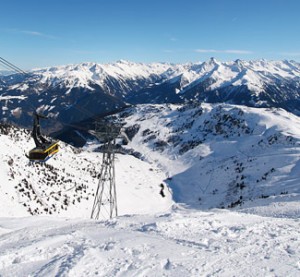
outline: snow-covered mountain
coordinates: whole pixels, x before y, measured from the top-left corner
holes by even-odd
[[[224,102],[255,107],[280,107],[299,115],[300,64],[293,61],[244,61],[220,62],[212,58],[205,62],[181,64],[154,63],[150,64],[135,63],[126,61],[120,61],[110,64],[87,63],[32,70],[28,76],[23,76],[18,74],[0,77],[0,107],[2,111],[1,119],[9,121],[27,127],[31,124],[30,112],[36,109],[49,115],[56,121],[49,124],[52,131],[60,129],[62,124],[68,124],[85,120],[90,117],[102,115],[115,111],[124,107],[128,104],[149,103],[183,103],[187,101],[198,101],[211,103]]]
[[[125,190],[134,178],[132,190],[139,187],[138,184],[153,188],[154,197],[160,200],[160,184],[164,182],[172,191],[172,196],[175,202],[202,209],[219,208],[239,208],[251,210],[252,205],[265,205],[265,214],[269,206],[277,202],[285,203],[289,206],[295,206],[294,210],[289,208],[289,213],[296,213],[300,194],[298,165],[300,153],[300,118],[282,109],[266,109],[224,104],[206,104],[192,103],[190,104],[139,105],[107,118],[120,122],[130,142],[119,139],[118,159],[117,166],[122,168],[119,172],[123,177],[117,176]],[[6,202],[24,204],[24,211],[35,214],[46,213],[60,214],[74,205],[83,210],[81,202],[86,204],[90,210],[97,181],[96,176],[100,169],[101,154],[77,149],[62,143],[61,152],[45,164],[29,164],[24,154],[34,146],[28,131],[2,124],[1,128],[2,156],[2,175],[12,184],[5,189],[0,190]],[[70,191],[70,193],[56,196],[63,191]],[[285,214],[283,207],[278,213]],[[143,190],[140,194],[148,193]],[[137,170],[138,166],[144,169]],[[9,192],[9,197],[4,195]],[[148,180],[153,180],[148,184]]]
[[[30,112],[36,110],[47,114],[58,122],[66,124],[81,121],[91,117],[106,114],[119,109],[125,106],[125,95],[130,92],[149,85],[157,80],[162,78],[161,74],[166,71],[168,65],[160,64],[147,65],[131,63],[123,61],[120,61],[114,64],[101,65],[94,63],[85,63],[77,65],[63,66],[44,69],[33,70],[30,74],[25,76],[17,74],[0,78],[0,103],[2,111],[1,119],[11,121],[23,126],[28,127],[31,123]],[[61,126],[55,128],[55,123],[51,123],[55,130],[59,129]],[[13,112],[18,111],[17,117]]]
[[[277,202],[286,202],[286,205],[294,207],[290,212],[299,216],[298,202],[300,198],[300,175],[299,171],[300,143],[300,118],[282,109],[270,109],[254,108],[224,104],[199,104],[195,103],[183,105],[141,105],[121,113],[119,119],[124,121],[124,127],[131,141],[124,147],[127,152],[132,153],[160,167],[169,176],[166,180],[173,192],[173,197],[176,202],[184,203],[196,208],[204,209],[217,207],[222,208],[240,207],[250,209],[252,202],[256,206],[264,205],[266,215],[269,206]],[[284,204],[278,210],[278,215],[285,213]]]
[[[179,66],[177,65],[168,71],[170,78],[162,83],[152,85],[128,96],[131,103],[180,103],[188,100],[214,103],[225,102],[235,104],[240,104],[255,107],[280,107],[298,114],[299,101],[300,67],[298,63],[291,61],[267,61],[263,60],[255,61],[244,61],[238,60],[231,62],[220,62],[213,58],[206,62]]]
[[[5,76],[14,74],[14,72],[10,70],[0,70],[0,76]]]
[[[60,152],[46,163],[29,163],[24,153],[34,147],[29,131],[0,123],[0,140],[0,276],[205,276],[300,276],[299,254],[300,200],[300,135],[299,102],[300,66],[297,62],[238,61],[223,63],[212,59],[204,63],[184,64],[140,64],[123,61],[104,65],[89,63],[33,70],[28,76],[19,75],[0,76],[0,120],[27,127],[31,125],[31,112],[37,110],[50,116],[47,131],[62,131],[56,135],[73,140],[74,133],[82,139],[83,148],[75,148],[62,142]],[[116,165],[117,198],[119,217],[111,220],[94,221],[89,219],[97,186],[102,156],[98,142],[93,141],[85,134],[92,120],[103,118],[123,124],[123,132],[130,141],[119,138]],[[101,219],[109,217],[102,208]],[[74,132],[73,124],[80,127]]]
[[[300,271],[299,212],[300,188],[299,183],[300,121],[298,117],[281,109],[261,109],[225,104],[189,104],[137,105],[109,118],[123,123],[129,142],[118,141],[121,154],[117,154],[116,165],[116,175],[119,217],[111,220],[89,220],[101,162],[101,153],[95,151],[99,145],[92,141],[80,150],[60,142],[61,151],[45,164],[30,164],[23,153],[34,146],[28,131],[7,125],[0,125],[0,140],[2,144],[0,155],[0,276],[13,276],[260,276],[298,276]],[[160,192],[162,182],[165,186],[163,198]]]

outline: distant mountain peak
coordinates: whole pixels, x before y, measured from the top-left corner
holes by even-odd
[[[120,60],[114,63],[101,64],[93,62],[88,62],[33,70],[29,76],[15,75],[0,77],[0,88],[2,103],[2,119],[23,123],[22,119],[26,116],[30,105],[52,113],[59,117],[62,111],[66,111],[76,103],[85,103],[87,109],[92,109],[92,114],[98,110],[94,103],[102,103],[98,108],[99,114],[103,112],[104,104],[109,107],[110,103],[117,103],[116,110],[120,107],[122,103],[136,104],[149,103],[183,103],[187,101],[196,101],[213,103],[224,102],[246,105],[254,107],[280,107],[299,115],[300,97],[300,64],[293,61],[268,61],[264,59],[249,61],[237,60],[229,62],[220,62],[213,57],[204,62],[179,64],[161,63],[138,63],[125,60]],[[18,108],[23,111],[21,118],[17,119],[9,112]],[[26,94],[26,98],[17,98]],[[25,119],[29,124],[30,118]],[[74,120],[79,118],[74,115]]]
[[[219,63],[217,59],[215,57],[211,57],[209,60],[209,63],[216,64],[218,64]]]

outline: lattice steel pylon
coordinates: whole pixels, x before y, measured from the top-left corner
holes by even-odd
[[[118,216],[117,201],[117,197],[115,175],[115,147],[116,139],[119,134],[120,130],[119,128],[113,125],[104,124],[97,124],[96,129],[92,134],[97,137],[99,141],[104,141],[103,148],[102,164],[99,176],[99,180],[97,189],[94,200],[91,216],[92,219],[98,220],[100,215],[105,219],[105,217],[114,218],[112,217]]]

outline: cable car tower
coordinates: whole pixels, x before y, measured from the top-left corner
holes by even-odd
[[[95,131],[90,131],[90,133],[96,137],[100,142],[103,142],[102,151],[103,153],[98,185],[94,200],[93,208],[92,209],[91,218],[98,220],[100,215],[111,218],[118,215],[117,202],[117,197],[115,177],[115,149],[116,139],[120,133],[120,127],[114,124],[108,123],[96,122]]]

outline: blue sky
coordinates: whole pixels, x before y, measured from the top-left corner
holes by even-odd
[[[169,62],[178,63],[204,61],[211,57],[224,61],[239,59],[249,60],[254,59],[282,60],[284,59],[300,61],[300,0],[161,0],[25,0],[1,0],[0,33],[0,56],[25,69],[83,62],[96,62],[103,63],[112,62],[122,59],[140,62]]]

